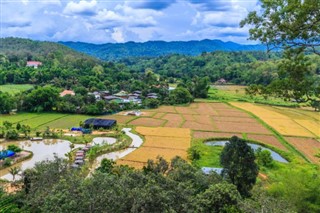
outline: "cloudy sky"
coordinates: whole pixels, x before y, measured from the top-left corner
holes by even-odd
[[[128,1],[120,0],[75,0],[71,1],[59,0],[0,0],[1,32],[1,37],[10,37],[8,36],[28,38],[39,40],[60,41],[78,41],[96,43],[119,42],[136,41],[141,42],[151,40],[166,40],[164,41],[215,39],[220,39],[224,41],[231,41],[241,43],[251,43],[247,40],[248,34],[248,28],[239,28],[239,22],[251,11],[259,9],[258,0],[132,0]]]

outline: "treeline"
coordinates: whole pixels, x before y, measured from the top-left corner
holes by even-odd
[[[130,58],[119,61],[127,65],[132,69],[136,71],[140,71],[150,67],[153,71],[169,78],[189,79],[196,76],[203,77],[208,76],[211,82],[214,82],[222,78],[228,81],[229,83],[242,84],[260,83],[267,84],[273,79],[277,77],[276,75],[277,59],[279,59],[280,53],[273,53],[269,55],[264,52],[226,52],[216,51],[218,52],[204,53],[198,56],[172,55],[155,58]]]

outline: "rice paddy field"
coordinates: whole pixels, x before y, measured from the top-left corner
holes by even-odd
[[[224,138],[229,138],[235,135],[242,138],[251,140],[282,151],[302,155],[310,161],[315,163],[319,163],[319,159],[314,156],[319,152],[320,138],[320,114],[315,112],[301,109],[277,107],[241,102],[221,103],[223,102],[196,102],[186,106],[161,106],[156,109],[142,110],[142,116],[131,116],[127,115],[123,112],[117,114],[104,116],[98,118],[115,119],[119,124],[134,127],[137,132],[145,137],[145,142],[143,146],[118,163],[125,164],[125,162],[132,162],[128,164],[138,167],[145,164],[148,158],[155,159],[159,154],[169,160],[176,155],[186,158],[188,149],[194,140],[203,140]],[[6,120],[15,123],[27,124],[34,130],[42,130],[48,127],[55,129],[67,129],[77,125],[81,122],[93,116],[64,114],[56,113],[21,113],[14,115],[0,115],[0,125]]]
[[[10,94],[17,94],[17,93],[25,91],[30,89],[34,87],[33,86],[29,84],[16,84],[12,85],[8,84],[6,85],[0,85],[0,91],[2,92],[6,92]]]
[[[189,129],[179,128],[157,127],[158,128],[146,127],[137,127],[136,130],[139,134],[144,135],[145,141],[142,146],[135,151],[117,161],[118,165],[128,165],[137,168],[141,168],[147,163],[148,159],[156,160],[158,157],[162,157],[168,161],[169,161],[176,156],[180,156],[184,159],[187,159],[187,151],[191,145],[191,133]]]
[[[304,156],[310,161],[314,163],[319,163],[318,157],[315,157],[319,149],[320,125],[320,120],[319,113],[301,109],[277,107],[240,102],[225,103],[207,102],[197,102],[187,106],[162,106],[156,109],[141,111],[144,115],[128,121],[126,124],[140,128],[155,127],[169,127],[169,129],[174,129],[175,134],[178,134],[176,129],[190,129],[192,136],[192,140],[200,140],[224,138],[230,138],[234,135],[249,140],[290,153],[293,152],[298,153]],[[154,147],[163,148],[168,148],[163,142],[166,136],[161,133],[160,135],[146,136],[151,133],[139,132],[146,137],[146,147],[152,147],[149,152],[154,153]],[[176,143],[173,149],[179,149],[180,144]],[[143,151],[147,151],[144,147]]]
[[[0,125],[2,125],[3,121],[7,121],[11,122],[15,124],[18,123],[28,125],[34,130],[42,130],[46,128],[47,127],[49,127],[53,129],[68,129],[74,126],[79,126],[79,123],[92,116],[80,115],[75,115],[56,113],[18,113],[20,114],[10,115],[1,115],[0,118]]]

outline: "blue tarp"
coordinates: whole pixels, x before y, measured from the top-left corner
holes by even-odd
[[[14,154],[16,153],[10,150],[3,150],[5,151],[0,151],[0,159],[2,159],[16,155]]]
[[[72,126],[71,131],[81,131],[84,130],[80,127],[73,127]]]

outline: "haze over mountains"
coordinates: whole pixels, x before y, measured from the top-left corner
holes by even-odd
[[[195,41],[175,41],[171,42],[159,41],[150,41],[142,43],[131,42],[123,43],[117,43],[95,44],[79,42],[58,42],[69,47],[75,50],[85,53],[103,60],[117,60],[130,57],[155,57],[163,55],[173,54],[194,55],[198,55],[204,52],[221,51],[265,51],[266,47],[262,45],[242,45],[237,43],[231,42],[224,42],[220,40],[207,40]]]

